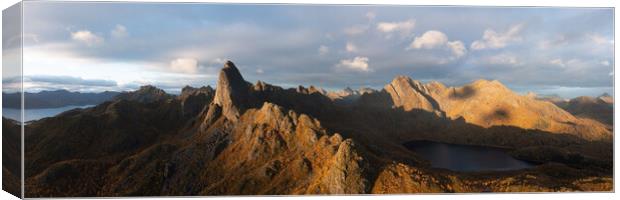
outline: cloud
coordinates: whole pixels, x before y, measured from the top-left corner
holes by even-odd
[[[320,45],[320,47],[318,49],[319,55],[327,55],[325,54],[329,53],[329,47],[328,47],[324,45]]]
[[[356,71],[367,72],[371,71],[371,70],[368,63],[369,59],[366,57],[362,57],[358,56],[352,59],[344,59],[340,61],[341,62],[336,65],[337,68],[342,68],[351,70]]]
[[[76,41],[83,43],[89,46],[92,46],[101,44],[105,41],[104,40],[102,37],[98,36],[87,30],[79,30],[81,31],[73,32],[71,34],[71,38]]]
[[[431,30],[426,32],[421,36],[415,37],[414,41],[410,44],[407,50],[414,49],[435,49],[446,48],[450,50],[453,55],[457,58],[461,57],[465,55],[467,51],[464,45],[461,41],[449,41],[447,35],[439,31]]]
[[[452,41],[447,43],[448,48],[452,51],[453,55],[454,55],[458,58],[459,57],[461,57],[465,55],[467,51],[463,42],[459,41]]]
[[[371,11],[370,11],[366,13],[366,18],[370,21],[374,20],[376,17],[376,13]]]
[[[559,35],[549,39],[545,39],[540,42],[539,41],[538,47],[545,50],[551,48],[567,44],[568,42],[568,38],[564,35]]]
[[[64,85],[89,86],[110,87],[117,86],[117,81],[98,79],[84,79],[79,77],[65,76],[61,76],[39,75],[34,75],[32,76],[24,76],[24,84],[28,83],[35,83],[47,85]]]
[[[553,65],[556,65],[561,67],[565,67],[565,65],[562,59],[558,58],[551,60],[548,62]]]
[[[585,36],[589,39],[589,40],[595,44],[600,45],[604,45],[608,44],[610,45],[614,44],[614,40],[613,39],[609,39],[605,37],[595,33],[590,33]]]
[[[458,9],[458,18],[453,8],[423,8],[416,12],[387,6],[383,8],[319,7],[277,7],[271,12],[246,12],[233,18],[217,18],[235,9],[234,7],[204,12],[209,6],[195,5],[187,7],[163,8],[179,15],[177,20],[160,20],[154,27],[150,18],[126,17],[138,12],[164,19],[170,14],[158,8],[114,9],[121,5],[101,5],[119,11],[118,15],[111,15],[99,6],[75,6],[70,13],[56,5],[40,5],[41,12],[28,12],[28,18],[41,23],[25,28],[24,32],[39,35],[39,42],[24,42],[28,56],[23,59],[34,69],[30,73],[84,77],[115,80],[120,84],[135,80],[176,82],[180,84],[213,85],[217,80],[217,71],[222,65],[215,62],[215,58],[228,58],[237,63],[248,80],[266,80],[278,85],[317,84],[326,88],[357,87],[363,85],[380,88],[396,74],[414,74],[416,79],[441,81],[451,85],[459,85],[478,78],[497,79],[511,87],[518,85],[530,87],[541,85],[576,86],[611,86],[614,80],[607,76],[614,66],[613,45],[595,45],[612,43],[613,37],[613,9],[568,9],[538,8],[518,13],[492,8]],[[477,40],[489,50],[492,39],[484,40],[484,30],[491,29],[496,33],[486,38],[499,38],[509,32],[511,26],[523,22],[528,22],[516,36],[522,40],[509,40],[504,48],[496,51],[471,51],[472,42]],[[333,73],[353,71],[344,67],[336,69],[335,65],[347,58],[351,64],[356,55],[374,59],[367,69],[373,73],[349,73]],[[447,36],[442,45],[419,44],[420,50],[411,46],[416,36],[421,37],[428,30],[439,30]],[[178,58],[192,58],[199,61],[197,74],[172,73],[171,62]],[[394,28],[388,33],[378,29],[379,22],[396,23],[415,18],[413,32],[405,38],[400,38],[400,29]],[[85,44],[72,39],[70,33],[83,29],[106,40],[96,48],[85,48]],[[508,51],[515,57],[506,56],[503,63],[528,63],[516,66],[490,67],[484,63],[485,57]],[[582,71],[577,63],[561,68],[549,63],[554,58],[562,58],[566,65],[571,58],[589,61]],[[125,26],[129,39],[115,39],[111,32],[117,24]],[[346,45],[349,41],[358,46],[355,53],[346,52]],[[32,48],[38,49],[47,59],[34,58]],[[320,45],[328,47],[328,53],[320,56]],[[308,15],[325,10],[311,20],[306,20]],[[357,35],[350,37],[342,29],[352,26],[348,33]],[[202,75],[215,75],[212,79],[198,78]],[[267,73],[259,75],[255,72],[259,67]],[[207,67],[213,67],[215,73],[208,72]],[[609,61],[609,67],[602,64],[603,60]],[[184,77],[197,77],[190,82]],[[421,48],[425,46],[437,46],[432,49]],[[102,73],[92,74],[91,70],[98,70]],[[88,27],[108,27],[102,30]],[[501,59],[489,59],[498,63]],[[377,13],[367,15],[369,10]],[[391,34],[393,39],[384,39]]]
[[[345,48],[346,51],[349,52],[356,52],[358,50],[356,45],[351,42],[347,42]]]
[[[264,70],[260,68],[258,68],[257,70],[256,68],[256,73],[259,74],[263,74],[264,72]]]
[[[520,64],[520,62],[518,58],[515,55],[504,53],[500,54],[487,57],[484,60],[486,64],[497,65],[516,65]]]
[[[409,20],[397,22],[380,22],[378,23],[376,28],[381,32],[386,33],[390,33],[399,32],[402,36],[406,36],[410,34],[412,34],[411,33],[415,27],[416,22],[412,19],[409,19]]]
[[[512,25],[506,32],[499,33],[491,29],[487,29],[484,31],[482,39],[474,41],[471,45],[471,49],[475,50],[490,49],[494,49],[503,48],[512,43],[515,42],[521,41],[520,33],[523,28],[523,24]]]
[[[212,62],[217,64],[221,64],[222,65],[226,63],[227,59],[221,58],[215,58]]]
[[[443,33],[439,31],[433,30],[425,32],[422,36],[418,37],[415,37],[414,41],[411,43],[409,47],[415,49],[432,49],[444,46],[448,41],[448,40],[447,36]]]
[[[198,72],[198,62],[196,59],[190,58],[178,58],[176,59],[171,61],[170,65],[170,69],[175,72],[188,73],[193,74],[197,72]]]
[[[606,66],[610,66],[610,62],[606,60],[602,61],[601,60],[601,65]]]
[[[347,35],[352,36],[359,35],[366,32],[367,31],[369,27],[366,25],[353,25],[355,26],[348,27],[344,29],[344,33]]]
[[[126,27],[122,25],[118,24],[117,24],[113,30],[111,30],[111,36],[114,38],[123,38],[128,36],[128,33]]]

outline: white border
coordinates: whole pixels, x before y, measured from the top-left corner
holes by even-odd
[[[211,1],[197,0],[106,0],[112,2],[208,2],[231,3],[287,3],[310,4],[373,4],[396,5],[458,5],[481,6],[548,6],[571,7],[617,7],[619,1],[607,0],[521,0],[515,1],[481,0],[358,0],[354,1],[340,0],[288,0],[284,1],[272,0],[217,0]],[[615,193],[580,193],[526,194],[495,194],[470,194],[452,195],[448,194],[442,195],[395,195],[375,196],[371,195],[357,196],[297,196],[293,197],[289,196],[281,197],[197,197],[197,198],[220,199],[234,200],[241,199],[254,199],[258,200],[269,199],[330,199],[334,200],[349,199],[424,199],[454,199],[454,198],[470,200],[503,199],[503,200],[522,199],[534,200],[539,199],[559,199],[568,200],[577,199],[581,200],[586,199],[617,199]],[[18,0],[0,0],[1,9],[5,9],[18,2]],[[15,199],[15,197],[3,191],[0,194],[0,199]],[[151,198],[138,198],[141,199],[161,199],[166,200],[179,199],[189,199],[187,198],[165,198],[153,197]],[[618,150],[615,148],[614,157],[615,162],[619,160]],[[618,33],[618,21],[614,19],[615,33]],[[614,94],[618,94],[619,90],[614,81]],[[618,144],[619,139],[615,136],[613,144]],[[619,191],[617,182],[614,186],[614,191]],[[614,116],[619,116],[618,110],[614,110]],[[618,167],[615,165],[614,173],[618,174]],[[73,199],[94,199],[92,198],[70,198]],[[618,52],[615,51],[615,58],[618,58]],[[614,124],[618,124],[617,119],[614,119]],[[97,1],[95,0],[81,0],[84,1]],[[77,1],[75,0],[64,0],[67,1]]]

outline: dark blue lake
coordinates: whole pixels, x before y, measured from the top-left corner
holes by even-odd
[[[83,106],[67,106],[56,108],[31,109],[25,109],[24,116],[25,122],[33,120],[38,120],[42,118],[55,116],[65,111],[77,108],[86,108],[94,106],[92,105],[87,105]],[[20,109],[6,108],[2,108],[2,116],[6,118],[12,119],[20,122]]]
[[[534,164],[524,161],[516,159],[508,154],[506,149],[491,147],[451,144],[428,141],[412,141],[404,144],[408,149],[430,161],[432,167],[448,169],[455,171],[465,171],[469,172],[474,171],[500,171],[521,169],[534,167]]]

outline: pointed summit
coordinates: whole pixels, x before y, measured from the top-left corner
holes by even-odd
[[[392,82],[384,87],[384,90],[389,93],[393,101],[394,106],[398,107],[402,107],[406,111],[410,111],[416,109],[424,110],[436,113],[441,116],[442,115],[438,104],[435,99],[431,95],[429,89],[423,84],[406,76],[397,76]]]
[[[227,61],[224,66],[221,70],[219,74],[219,78],[217,84],[215,96],[213,102],[213,104],[220,106],[222,109],[222,114],[227,118],[232,120],[237,119],[240,113],[245,107],[248,101],[248,94],[251,84],[245,81],[237,68],[233,62]]]

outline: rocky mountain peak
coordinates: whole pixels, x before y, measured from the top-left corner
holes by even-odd
[[[612,96],[607,93],[605,93],[601,95],[597,98],[600,100],[604,102],[605,103],[609,104],[613,104],[614,102],[613,96]]]
[[[346,87],[343,91],[346,93],[351,94],[355,93],[355,91],[349,87]]]
[[[588,96],[578,96],[580,97],[576,97],[570,100],[571,103],[594,103],[596,102],[595,98]]]
[[[222,107],[222,113],[226,118],[231,119],[237,119],[241,111],[245,109],[249,100],[248,99],[250,87],[251,84],[245,81],[235,64],[228,60],[220,71],[213,103],[214,104]]]
[[[312,93],[318,93],[324,95],[327,93],[324,89],[311,85],[308,89],[309,92]]]
[[[148,93],[166,93],[163,90],[156,87],[152,85],[144,85],[139,88],[137,92]]]
[[[418,81],[412,79],[406,76],[397,76],[392,82],[384,87],[384,90],[389,93],[392,98],[395,107],[402,107],[406,111],[410,111],[416,109],[425,110],[431,112],[439,113],[440,109],[438,104],[431,94],[429,90],[425,85]]]
[[[523,96],[533,99],[535,99],[539,96],[534,92],[528,91],[530,92],[528,92]]]
[[[426,84],[425,85],[425,86],[430,92],[435,93],[440,93],[447,89],[447,87],[443,84],[437,81],[431,81]]]
[[[154,102],[157,101],[166,100],[172,98],[172,96],[168,94],[163,90],[154,86],[150,85],[144,85],[146,86],[141,86],[138,90],[131,92],[124,92],[120,94],[115,97],[116,100],[123,100],[136,101],[144,103]]]
[[[186,86],[182,88],[182,90],[180,96],[184,96],[200,94],[208,94],[213,93],[215,92],[213,88],[210,86],[204,86],[199,88],[195,88],[190,86]]]
[[[372,88],[366,87],[362,87],[358,90],[360,94],[360,95],[373,93],[377,91],[376,90]]]
[[[507,87],[497,80],[493,80],[479,79],[468,85],[470,86],[479,89],[494,89],[499,90],[510,91]]]

